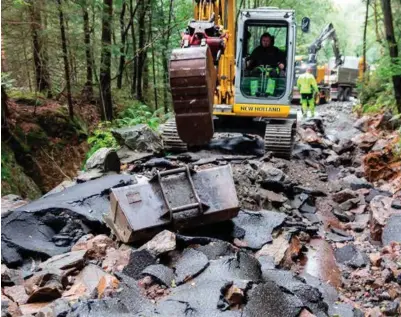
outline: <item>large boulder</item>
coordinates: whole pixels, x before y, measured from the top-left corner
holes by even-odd
[[[142,152],[158,152],[162,150],[162,142],[161,137],[146,124],[141,124],[131,127],[126,127],[112,130],[112,134],[120,145],[125,145],[131,149],[136,150]]]
[[[105,172],[113,171],[119,173],[120,171],[120,160],[115,150],[111,148],[100,148],[94,153],[89,158],[86,163],[86,169],[90,170],[95,168]]]

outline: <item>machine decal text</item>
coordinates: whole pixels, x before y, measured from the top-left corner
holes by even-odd
[[[267,107],[249,106],[241,106],[241,111],[258,112],[280,112],[281,110],[281,108],[279,107]]]

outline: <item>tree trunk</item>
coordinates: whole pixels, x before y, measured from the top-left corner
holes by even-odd
[[[168,16],[168,20],[166,28],[167,28],[167,32],[166,37],[164,43],[163,55],[162,59],[163,69],[163,81],[164,87],[163,91],[164,111],[166,114],[168,111],[168,104],[169,106],[168,97],[168,85],[169,87],[168,78],[168,72],[169,74],[168,65],[168,60],[169,42],[171,31],[170,32],[171,24],[172,10],[173,4],[173,0],[170,0]],[[164,15],[163,13],[163,17],[164,19]]]
[[[113,9],[112,11],[113,0],[104,0],[104,3],[102,19],[102,51],[101,55],[100,78],[100,91],[102,107],[102,116],[103,120],[112,121],[113,117],[113,112],[111,90],[111,47],[112,31],[111,26]]]
[[[48,96],[51,97],[50,86],[49,74],[47,64],[47,60],[46,55],[44,51],[43,44],[40,34],[40,29],[42,28],[41,15],[39,8],[37,8],[40,2],[34,2],[29,6],[30,16],[30,22],[32,38],[33,48],[33,58],[35,71],[36,85],[36,90],[42,92],[48,92]]]
[[[125,63],[125,48],[126,36],[124,19],[126,8],[126,2],[127,1],[123,0],[122,8],[120,16],[120,26],[121,38],[120,57],[119,68],[118,72],[117,83],[117,88],[120,89],[122,88],[122,82]]]
[[[152,65],[153,83],[154,96],[155,110],[159,109],[158,108],[158,103],[156,81],[155,59],[155,53],[154,51],[155,49],[153,41],[152,30],[152,21],[153,17],[152,12],[152,8],[150,11],[150,15],[149,20],[150,18],[149,24],[150,24],[149,28],[150,36],[150,40],[152,44]]]
[[[9,114],[8,105],[8,98],[4,85],[1,85],[1,124],[2,130],[7,128],[7,118]],[[1,33],[1,64],[2,72],[7,72],[6,60],[4,48],[3,33]]]
[[[92,100],[93,96],[93,85],[92,87],[93,79],[93,65],[91,47],[90,31],[89,24],[89,14],[86,5],[82,6],[84,34],[85,51],[86,61],[86,82],[84,86],[84,91],[83,93],[87,101],[88,100]]]
[[[143,62],[142,81],[142,93],[144,96],[145,103],[151,100],[149,91],[150,89],[149,81],[150,83],[151,64],[148,58],[148,46],[150,45],[151,31],[151,8],[150,6],[151,4],[149,0],[149,6],[150,10],[148,11],[146,8],[146,12],[149,12],[148,17],[148,19],[146,19],[145,24],[147,23],[147,32],[145,32],[146,39],[144,45],[142,46],[143,48],[144,54],[143,58],[144,58]],[[145,97],[149,96],[149,98]]]
[[[61,4],[61,0],[58,0],[59,19],[61,36],[62,47],[64,64],[65,74],[66,83],[67,89],[67,95],[69,111],[69,115],[72,120],[74,115],[73,112],[73,107],[71,93],[71,85],[70,72],[68,58],[67,43],[65,31],[64,21],[64,17],[62,8]]]
[[[137,99],[144,102],[143,93],[143,72],[145,67],[146,57],[146,49],[144,48],[146,31],[145,24],[145,19],[147,8],[147,1],[142,0],[140,6],[140,13],[138,21],[139,33],[138,45],[139,49],[137,60],[137,76],[136,91]]]
[[[384,19],[386,38],[389,48],[389,53],[391,58],[391,62],[395,67],[399,67],[398,48],[394,33],[393,20],[392,15],[391,4],[391,0],[382,0],[381,2]],[[394,91],[398,112],[401,113],[401,75],[394,75],[392,78],[393,81]]]
[[[365,22],[364,26],[363,43],[363,60],[364,58],[363,71],[365,77],[366,69],[366,48],[367,44],[366,42],[368,22],[369,8],[369,4],[370,0],[366,0],[366,7]]]
[[[77,65],[75,57],[71,49],[69,49],[68,52],[69,67],[70,75],[70,83],[77,85],[77,75],[78,77]],[[68,20],[69,19],[65,20],[65,35],[69,34],[69,25]],[[70,40],[69,40],[66,35],[66,42],[67,47],[71,47],[71,44]],[[65,0],[67,1],[69,0]]]
[[[132,96],[134,96],[136,92],[137,79],[138,67],[136,51],[136,39],[134,25],[135,24],[131,23],[131,27],[132,45],[133,45],[132,50],[134,58],[134,61],[132,67],[132,79],[131,92]],[[134,15],[133,0],[130,0],[130,11],[131,19],[133,19]]]
[[[28,57],[27,53],[25,37],[21,34],[21,38],[23,39],[23,47],[24,59],[24,63],[26,71],[27,81],[28,79],[28,84],[30,92],[32,92],[33,88],[32,90],[31,75],[30,69],[31,67],[29,61],[28,62]]]

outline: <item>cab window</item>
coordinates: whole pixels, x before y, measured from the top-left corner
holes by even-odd
[[[240,86],[242,94],[251,98],[274,99],[279,99],[285,94],[287,78],[286,74],[287,58],[288,26],[285,22],[283,23],[261,21],[257,22],[248,22],[245,24],[244,37],[242,52],[243,65],[241,75],[241,84]]]

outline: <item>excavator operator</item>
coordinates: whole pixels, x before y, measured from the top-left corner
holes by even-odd
[[[247,69],[253,69],[259,66],[269,66],[273,68],[278,67],[280,71],[284,71],[286,62],[286,57],[284,53],[274,46],[274,37],[268,33],[263,33],[260,39],[260,46],[256,47],[251,54],[247,64]]]
[[[305,73],[298,78],[297,85],[301,95],[301,101],[303,117],[307,117],[308,108],[308,104],[310,109],[311,115],[313,118],[315,110],[315,101],[314,94],[318,92],[318,88],[316,80],[312,73],[312,67],[308,66]]]

